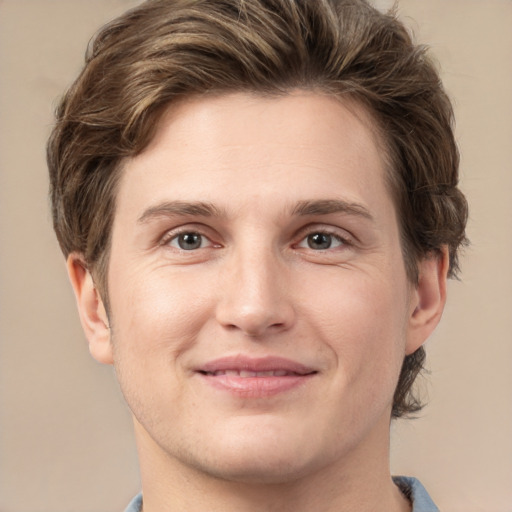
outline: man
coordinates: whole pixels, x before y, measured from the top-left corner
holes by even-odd
[[[437,509],[418,480],[389,475],[389,422],[422,408],[410,388],[425,359],[422,346],[439,321],[445,302],[447,277],[455,275],[467,216],[465,199],[458,189],[458,155],[452,132],[452,109],[423,47],[416,47],[399,21],[374,9],[362,0],[158,0],[146,2],[103,28],[91,47],[84,70],[61,102],[48,148],[54,223],[77,299],[80,316],[93,358],[115,367],[120,386],[133,415],[141,468],[142,492],[126,510],[163,511],[432,511]]]

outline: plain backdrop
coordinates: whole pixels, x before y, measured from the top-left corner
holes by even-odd
[[[49,220],[44,148],[57,98],[80,70],[87,41],[99,26],[135,3],[131,0],[0,0],[0,479],[0,512],[119,512],[139,489],[137,464],[130,419],[110,368],[98,365],[89,356],[60,253]],[[444,512],[512,512],[512,0],[399,0],[399,13],[420,41],[428,43],[441,66],[443,79],[455,106],[458,138],[462,155],[462,187],[472,205],[468,233],[472,243],[463,260],[462,282],[450,282],[448,305],[441,325],[427,345],[430,373],[421,383],[431,402],[418,419],[392,425],[392,472],[419,477]]]

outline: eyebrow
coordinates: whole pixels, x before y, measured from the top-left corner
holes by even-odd
[[[146,209],[138,219],[137,222],[142,224],[161,217],[184,216],[221,217],[226,215],[224,211],[211,203],[205,202],[196,202],[180,201],[166,201]],[[336,213],[341,213],[363,217],[369,220],[374,220],[367,208],[360,204],[336,199],[325,199],[323,200],[310,200],[300,201],[296,204],[291,213],[298,216],[319,215],[326,215]]]
[[[358,203],[349,202],[344,200],[332,199],[325,199],[327,200],[301,201],[293,208],[292,214],[301,216],[314,215],[326,215],[336,213],[343,213],[362,217],[369,220],[373,220],[373,217],[368,209],[364,206]]]
[[[172,201],[166,201],[146,209],[138,219],[137,223],[145,223],[149,221],[160,217],[183,216],[187,215],[208,217],[215,216],[220,216],[224,213],[219,208],[210,203],[204,202]]]

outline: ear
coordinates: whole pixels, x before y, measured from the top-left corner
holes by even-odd
[[[413,289],[412,294],[406,349],[406,355],[412,354],[426,341],[440,321],[446,301],[446,289],[449,264],[448,247],[443,247],[441,251],[433,253],[422,260],[418,263],[419,278],[417,286]]]
[[[80,318],[83,329],[87,338],[91,355],[99,362],[105,364],[113,364],[113,358],[110,334],[109,322],[103,302],[93,280],[92,276],[85,263],[83,258],[78,253],[71,253],[67,259],[67,270],[75,294]]]

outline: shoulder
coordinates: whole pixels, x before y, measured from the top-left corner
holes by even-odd
[[[395,476],[393,479],[394,483],[398,486],[403,493],[409,498],[413,505],[412,512],[439,512],[439,510],[432,500],[423,486],[417,479],[411,477]]]
[[[132,500],[127,507],[124,512],[141,512],[142,508],[142,493],[140,493],[132,499]]]

